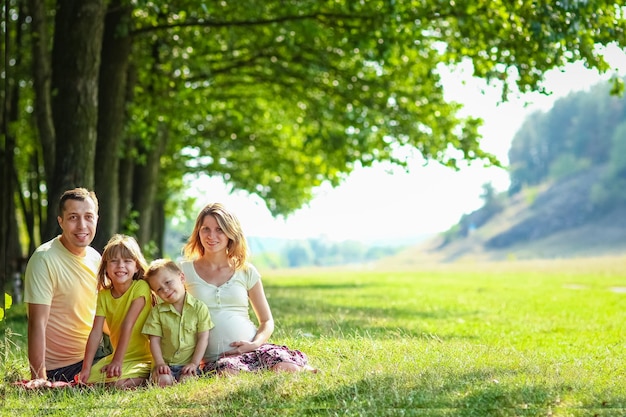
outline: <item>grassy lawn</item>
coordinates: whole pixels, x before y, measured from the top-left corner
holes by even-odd
[[[0,369],[3,382],[1,416],[240,416],[625,416],[626,412],[626,257],[584,260],[475,264],[422,267],[410,270],[346,269],[299,271],[265,271],[264,283],[278,327],[271,341],[304,351],[321,373],[239,375],[234,377],[204,378],[166,389],[149,387],[130,392],[93,388],[28,391],[12,386],[11,381],[27,376],[24,307],[13,306],[1,324],[7,328]]]

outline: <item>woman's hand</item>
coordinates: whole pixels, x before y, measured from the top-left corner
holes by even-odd
[[[222,356],[231,356],[238,355],[249,352],[254,351],[258,347],[256,343],[248,341],[242,341],[236,341],[231,343],[230,346],[234,349],[231,349],[222,353]]]

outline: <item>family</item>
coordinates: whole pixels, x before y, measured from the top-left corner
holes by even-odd
[[[135,238],[119,234],[111,238],[101,254],[90,246],[95,235],[98,219],[98,201],[95,193],[84,188],[67,190],[60,198],[57,218],[62,234],[36,248],[26,267],[24,300],[27,304],[28,324],[28,355],[31,378],[25,385],[29,388],[48,386],[56,382],[94,384],[100,383],[121,388],[134,388],[150,382],[160,386],[167,386],[200,375],[233,374],[243,371],[315,371],[304,353],[267,342],[274,331],[274,321],[258,271],[249,261],[246,239],[236,216],[219,203],[208,204],[198,214],[193,230],[183,249],[184,260],[179,263],[165,259],[156,259],[148,265]],[[256,325],[249,316],[249,304],[256,315]]]

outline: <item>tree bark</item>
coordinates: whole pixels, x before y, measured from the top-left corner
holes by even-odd
[[[18,17],[13,28],[9,26],[9,20],[5,20],[4,59],[2,65],[4,73],[4,89],[1,95],[2,99],[0,128],[4,136],[4,142],[0,149],[1,172],[0,191],[0,298],[0,307],[4,308],[4,290],[10,281],[13,291],[14,301],[18,303],[21,298],[21,287],[15,287],[14,274],[21,273],[24,258],[20,244],[15,202],[17,178],[15,163],[16,135],[10,126],[16,124],[19,119],[20,85],[24,75],[19,72],[23,61],[23,30],[26,12],[21,4],[18,13]],[[3,5],[3,12],[8,15],[8,5]]]
[[[153,218],[159,180],[160,166],[160,158],[167,146],[169,135],[166,125],[159,125],[155,141],[151,144],[149,148],[144,149],[146,156],[145,161],[145,165],[139,165],[135,167],[135,182],[133,196],[133,207],[139,214],[138,220],[139,228],[137,235],[138,242],[143,247],[148,244],[153,236],[152,232]]]
[[[98,80],[105,10],[104,0],[58,0],[52,58],[52,82],[51,87],[53,92],[52,107],[53,118],[56,135],[56,149],[54,171],[47,177],[48,191],[47,225],[45,239],[52,238],[59,231],[56,219],[57,215],[57,203],[61,195],[65,190],[76,187],[84,187],[93,190],[97,128],[97,114]],[[107,170],[107,161],[99,161],[98,169]]]
[[[100,210],[98,230],[93,246],[101,251],[111,236],[120,230],[120,186],[119,169],[122,150],[125,112],[127,76],[131,49],[131,39],[128,33],[131,15],[131,9],[127,7],[122,7],[120,0],[115,0],[110,3],[105,20],[101,59],[99,82],[97,139],[96,152],[96,163],[98,167],[106,165],[106,169],[95,169],[95,190],[100,199]]]
[[[151,254],[154,258],[159,258],[163,256],[164,245],[165,227],[166,220],[165,213],[165,201],[161,198],[157,197],[154,206],[154,210],[152,214],[151,241],[155,243],[155,247],[154,248],[155,252]]]
[[[32,37],[32,64],[34,95],[34,110],[42,151],[45,172],[49,177],[54,172],[55,152],[55,133],[52,115],[51,92],[50,88],[51,80],[51,57],[49,48],[48,25],[44,1],[30,0],[28,4],[31,17]]]
[[[133,156],[135,145],[135,138],[131,135],[125,135],[123,139],[124,141],[123,147],[124,151],[122,154],[119,169],[119,209],[120,231],[128,233],[128,224],[131,220],[131,215],[133,199],[134,174],[135,170],[135,161]],[[126,102],[131,103],[133,100],[133,91],[136,81],[136,69],[131,62],[128,67],[126,89]]]

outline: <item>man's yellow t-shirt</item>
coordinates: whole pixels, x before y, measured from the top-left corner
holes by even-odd
[[[95,313],[97,296],[97,272],[101,258],[100,254],[89,246],[84,257],[77,256],[64,247],[60,240],[60,235],[39,247],[33,254],[28,262],[25,274],[25,292],[24,299],[26,303],[50,305],[50,314],[46,330],[46,352],[45,365],[49,371],[74,364],[83,360],[87,340],[92,327]]]

